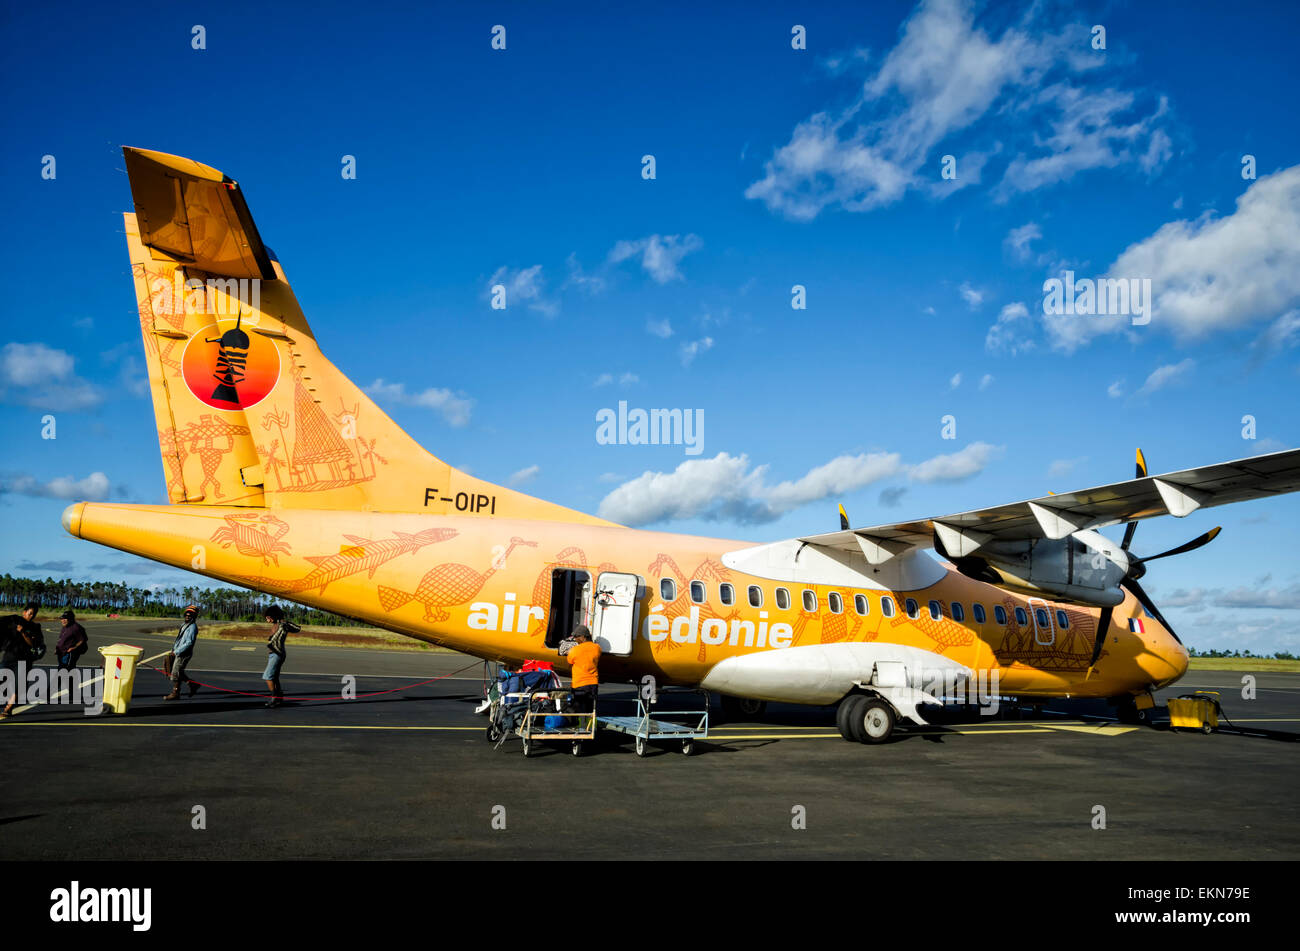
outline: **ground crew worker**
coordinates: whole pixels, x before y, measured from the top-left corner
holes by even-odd
[[[287,654],[285,647],[287,635],[299,632],[300,628],[286,619],[282,608],[274,605],[266,609],[265,619],[274,626],[267,643],[268,652],[268,662],[263,677],[271,693],[271,699],[264,705],[272,708],[280,706],[283,702],[283,693],[279,680],[279,675]]]
[[[188,682],[190,698],[196,693],[199,685],[186,676],[185,670],[192,657],[198,634],[197,622],[198,606],[190,605],[184,609],[184,620],[175,640],[169,660],[170,674],[172,682],[172,691],[162,699],[166,701],[179,699],[181,683]]]
[[[573,691],[575,708],[581,712],[594,712],[597,698],[599,681],[598,668],[601,649],[592,639],[589,629],[586,625],[578,625],[571,636],[576,643],[567,651],[567,659],[571,667],[571,686]]]
[[[71,669],[77,666],[78,661],[88,648],[88,639],[84,628],[75,618],[75,613],[70,609],[66,609],[61,616],[63,623],[62,631],[56,645],[59,669]]]

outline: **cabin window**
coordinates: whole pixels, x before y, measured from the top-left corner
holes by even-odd
[[[1058,627],[1062,630],[1067,630],[1069,626],[1068,618],[1064,610],[1058,609],[1056,615]]]
[[[1038,626],[1043,629],[1050,628],[1050,619],[1047,610],[1041,608],[1035,609],[1035,615]]]
[[[859,594],[854,596],[854,605],[856,613],[860,616],[867,616],[869,613],[869,602],[866,596]]]
[[[981,624],[985,623],[986,619],[986,614],[983,605],[979,603],[974,603],[972,606],[972,615],[975,622]]]
[[[928,603],[929,614],[931,619],[936,621],[942,619],[942,609],[940,603],[935,600],[930,600]]]
[[[1028,621],[1027,614],[1024,608],[1018,606],[1015,610],[1015,615],[1017,623],[1022,626],[1027,625]]]
[[[962,604],[958,602],[953,602],[951,606],[951,613],[953,621],[963,622],[965,615],[964,608]]]
[[[832,613],[837,614],[843,613],[844,606],[841,595],[837,592],[831,592],[828,596],[828,605]]]
[[[895,603],[891,596],[882,596],[881,601],[881,611],[883,616],[887,618],[893,617],[895,613]]]
[[[803,611],[811,613],[816,613],[818,609],[817,598],[815,594],[812,590],[805,589],[802,593],[802,597]]]
[[[676,583],[674,579],[669,578],[665,578],[660,580],[660,588],[661,598],[665,601],[672,601],[676,599]]]
[[[994,610],[996,623],[1005,626],[1007,623],[1008,618],[1007,613],[1004,607],[1000,605],[996,605]]]
[[[719,596],[720,600],[723,605],[732,605],[734,602],[734,590],[732,585],[728,583],[723,583],[719,585]]]
[[[779,586],[775,591],[777,607],[782,610],[788,610],[790,607],[790,595],[788,589]]]
[[[699,581],[692,581],[690,584],[690,595],[692,602],[699,604],[705,602],[706,598],[706,589],[704,583]]]
[[[763,593],[761,587],[751,584],[748,588],[748,598],[750,606],[756,608],[762,607],[763,601]]]
[[[908,598],[905,603],[906,612],[908,617],[912,619],[917,619],[919,616],[919,606],[916,600]]]

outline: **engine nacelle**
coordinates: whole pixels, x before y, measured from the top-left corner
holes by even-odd
[[[987,542],[972,555],[954,560],[959,570],[971,577],[1028,593],[1044,593],[1064,599],[1102,607],[1118,605],[1125,596],[1119,584],[1130,574],[1131,560],[1118,544],[1091,530],[1083,530],[1061,539],[1042,538]]]

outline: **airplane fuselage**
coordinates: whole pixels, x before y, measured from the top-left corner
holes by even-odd
[[[1116,608],[1099,659],[1091,666],[1099,609],[1034,598],[970,578],[926,554],[925,585],[892,589],[864,575],[857,582],[762,576],[728,566],[732,553],[753,547],[751,543],[604,526],[542,521],[317,510],[81,504],[65,512],[65,528],[81,537],[230,583],[359,619],[382,628],[479,657],[513,663],[536,657],[566,667],[553,644],[577,620],[590,619],[590,601],[552,626],[555,571],[588,572],[594,586],[602,572],[620,572],[640,577],[635,626],[628,654],[603,656],[600,673],[605,681],[636,681],[648,674],[664,685],[744,686],[726,691],[760,699],[829,704],[850,690],[850,682],[837,680],[834,666],[868,648],[895,644],[982,674],[995,671],[1000,694],[1032,697],[1103,697],[1142,692],[1177,680],[1187,670],[1187,651],[1129,596]],[[735,668],[744,676],[728,680],[718,672]]]

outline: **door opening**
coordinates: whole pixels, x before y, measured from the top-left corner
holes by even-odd
[[[570,569],[553,569],[552,574],[551,597],[548,615],[549,619],[545,643],[548,648],[557,648],[562,640],[570,635],[577,625],[587,623],[591,600],[591,579],[588,572]]]

